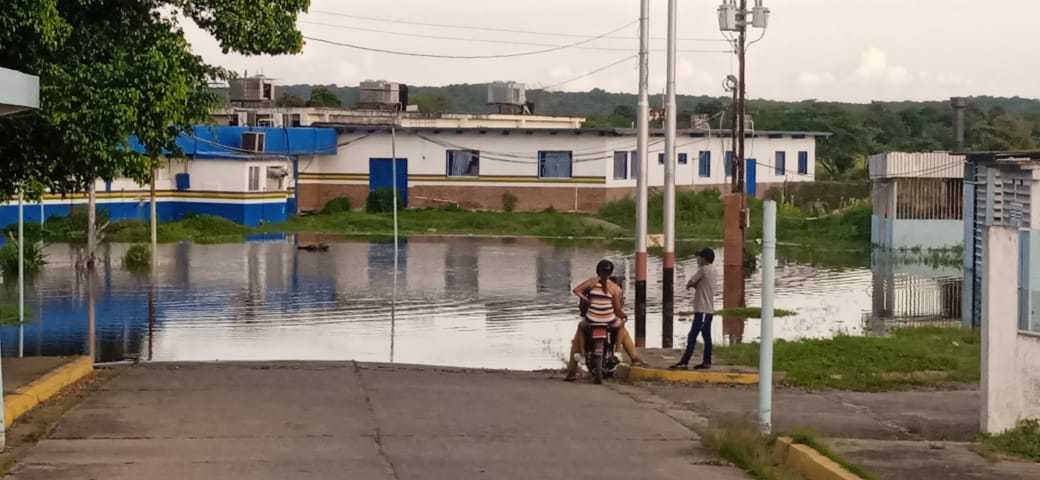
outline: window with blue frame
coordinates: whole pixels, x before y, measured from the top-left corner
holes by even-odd
[[[479,151],[471,150],[448,150],[446,153],[446,176],[451,177],[475,177],[479,176]]]
[[[573,174],[573,151],[538,151],[538,176],[541,178],[572,178]]]
[[[800,151],[798,154],[798,174],[804,175],[808,175],[808,152],[804,151]]]
[[[619,180],[628,178],[628,152],[620,151],[614,153],[614,179]]]
[[[679,153],[678,156],[678,164],[683,165],[687,165],[688,163],[688,154],[686,153]]]
[[[699,166],[698,171],[700,177],[711,177],[711,151],[699,151]]]
[[[631,151],[629,156],[630,160],[629,164],[630,168],[630,173],[629,178],[634,179],[638,178],[638,152],[635,150]]]
[[[776,175],[786,175],[786,152],[776,152],[775,155],[774,169]]]
[[[725,151],[724,165],[725,175],[727,177],[733,177],[734,155],[733,151]]]

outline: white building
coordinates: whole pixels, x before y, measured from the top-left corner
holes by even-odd
[[[507,126],[483,128],[403,127],[397,130],[395,145],[387,128],[368,125],[332,125],[339,131],[338,156],[300,164],[298,198],[301,211],[317,210],[334,197],[347,197],[356,206],[362,206],[370,190],[391,186],[392,150],[398,159],[398,186],[408,207],[429,207],[452,205],[473,209],[502,209],[505,194],[516,196],[516,210],[594,211],[609,201],[633,196],[636,187],[635,170],[636,130],[627,129],[524,128]],[[754,132],[746,140],[749,193],[764,193],[768,187],[786,182],[807,182],[815,180],[816,140],[828,135],[819,132]],[[682,130],[677,141],[677,188],[687,190],[719,188],[729,184],[732,144],[728,131]],[[658,189],[664,185],[663,137],[659,131],[653,132],[649,152],[649,185]]]
[[[873,183],[872,200],[874,211],[872,221],[872,243],[887,248],[899,249],[914,248],[936,248],[953,247],[962,243],[963,221],[963,193],[964,157],[946,152],[916,153],[893,152],[874,155],[869,158],[869,174]]]
[[[966,171],[964,300],[965,324],[982,327],[982,400],[981,427],[984,432],[998,433],[1014,427],[1021,420],[1040,418],[1040,330],[1040,231],[1036,227],[1040,220],[1040,152],[968,154]]]

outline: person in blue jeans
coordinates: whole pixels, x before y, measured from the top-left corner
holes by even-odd
[[[711,368],[712,360],[712,349],[711,326],[714,313],[714,302],[717,273],[714,265],[715,255],[712,249],[704,248],[696,253],[699,269],[687,283],[686,289],[695,289],[693,303],[694,316],[686,347],[683,355],[679,362],[669,367],[671,369],[686,369],[695,349],[698,336],[703,336],[705,346],[702,364],[693,367],[698,370]]]

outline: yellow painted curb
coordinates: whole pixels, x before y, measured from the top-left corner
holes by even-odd
[[[14,393],[4,395],[4,428],[8,427],[18,418],[59,392],[66,387],[77,382],[92,372],[94,368],[93,360],[89,357],[81,357],[52,370],[41,377],[16,389]]]
[[[619,367],[621,377],[631,381],[660,381],[717,384],[742,385],[753,385],[759,383],[759,375],[755,373],[740,373],[709,371],[662,370],[639,367],[629,367],[623,365]]]
[[[807,445],[795,444],[787,437],[779,437],[774,447],[774,457],[777,462],[802,475],[809,480],[863,480],[859,476],[847,471],[840,465]]]

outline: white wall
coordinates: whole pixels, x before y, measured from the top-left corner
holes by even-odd
[[[562,150],[574,152],[574,177],[605,177],[607,187],[635,187],[635,178],[618,180],[614,179],[614,151],[631,152],[636,149],[636,136],[601,136],[588,132],[577,135],[570,132],[561,132],[555,135],[537,131],[530,135],[521,130],[502,136],[502,130],[489,130],[484,134],[471,130],[458,135],[451,129],[435,134],[425,131],[418,133],[402,132],[397,135],[397,157],[408,159],[409,174],[443,176],[446,169],[446,151],[457,148],[481,151],[480,176],[516,176],[533,177],[538,175],[538,150]],[[748,158],[755,158],[759,161],[758,183],[772,183],[813,181],[815,176],[815,139],[810,136],[804,139],[786,138],[768,138],[764,136],[747,140]],[[358,132],[339,135],[339,143],[349,143],[340,148],[336,158],[324,158],[300,163],[300,174],[368,174],[370,158],[389,158],[391,154],[390,134]],[[687,153],[688,164],[677,166],[677,185],[719,185],[728,183],[724,170],[725,151],[729,150],[730,139],[714,138],[695,138],[680,134],[677,140],[677,153]],[[664,165],[657,162],[664,149],[663,137],[652,137],[650,143],[648,167],[650,187],[659,187],[664,185]],[[699,176],[699,154],[701,150],[711,151],[711,174],[708,178]],[[779,174],[775,173],[775,154],[779,151],[786,152],[786,172]],[[804,176],[797,173],[799,151],[808,152],[808,172]],[[630,174],[632,161],[630,157],[628,167]]]
[[[927,248],[945,248],[963,245],[963,234],[964,222],[960,220],[914,220],[896,219],[891,221],[892,235],[892,244],[889,248],[911,248],[916,247]]]
[[[233,160],[199,159],[195,160],[174,159],[163,162],[163,166],[157,170],[156,190],[161,191],[176,190],[174,175],[187,172],[190,176],[190,191],[248,192],[248,166],[261,166],[260,191],[271,191],[267,184],[267,167],[285,167],[290,174],[283,182],[283,190],[291,184],[291,162],[279,159],[249,160]],[[140,185],[131,179],[119,178],[112,181],[111,192],[137,192],[149,190],[148,184]],[[104,192],[106,187],[104,180],[97,180],[96,185],[97,192]]]
[[[1040,337],[1018,333],[1019,314],[1019,229],[1002,227],[988,227],[985,236],[983,287],[982,356],[982,396],[981,429],[988,433],[998,433],[1014,427],[1020,420],[1040,418],[1040,356]]]

